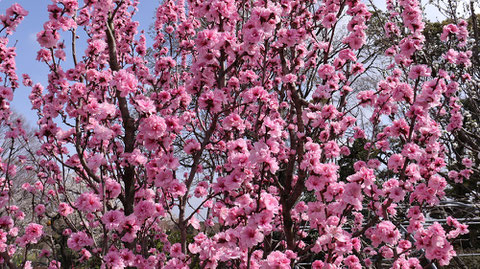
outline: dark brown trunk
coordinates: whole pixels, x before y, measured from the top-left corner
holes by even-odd
[[[119,108],[121,114],[122,122],[125,134],[123,140],[125,147],[125,153],[129,153],[133,152],[135,144],[135,133],[136,129],[135,124],[135,119],[130,114],[128,107],[128,103],[126,98],[121,96],[119,91],[117,91],[116,96]],[[122,174],[122,181],[124,182],[125,194],[122,202],[124,209],[124,214],[127,216],[133,213],[135,188],[134,167],[129,164],[124,170]],[[113,22],[113,18],[110,18],[107,24],[107,33],[106,33],[109,52],[109,63],[112,71],[119,71],[121,68],[117,58],[117,52]],[[127,248],[134,250],[135,244],[134,242],[125,244]]]
[[[286,244],[287,242],[287,248],[291,250],[294,250],[296,245],[295,240],[295,234],[293,228],[293,223],[290,210],[292,209],[287,205],[283,204],[282,205],[282,212],[284,229]]]

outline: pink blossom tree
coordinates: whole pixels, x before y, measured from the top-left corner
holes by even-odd
[[[41,189],[32,188],[32,195],[42,195],[43,205],[33,205],[36,213],[31,222],[20,230],[18,225],[26,209],[9,204],[11,166],[2,163],[0,237],[1,262],[12,268],[32,266],[28,253],[39,247],[50,268],[60,268],[56,244],[47,244],[56,230],[51,220],[60,218],[65,226],[61,233],[74,257],[72,265],[87,264],[104,268],[217,268],[290,268],[301,262],[311,262],[313,268],[380,268],[385,261],[393,268],[420,268],[429,263],[447,265],[455,254],[451,241],[468,229],[452,217],[446,226],[426,224],[423,212],[441,201],[448,182],[438,173],[446,169],[444,147],[438,140],[443,130],[430,115],[441,111],[452,115],[448,131],[461,127],[461,116],[456,96],[458,85],[469,78],[467,74],[454,74],[441,70],[433,77],[428,66],[416,64],[424,43],[422,19],[418,0],[387,0],[389,15],[384,34],[397,42],[384,53],[391,58],[386,77],[373,89],[355,93],[356,80],[364,74],[361,53],[366,37],[365,30],[370,14],[365,4],[357,0],[276,0],[217,0],[163,1],[156,10],[154,50],[154,67],[148,69],[146,37],[137,31],[138,23],[132,20],[139,1],[123,0],[54,0],[48,8],[49,19],[36,37],[42,47],[37,58],[49,67],[48,85],[33,83],[26,74],[23,83],[32,88],[30,100],[39,117],[37,137],[43,142],[37,156],[43,159],[36,170]],[[8,47],[8,38],[0,40],[1,70],[7,78],[1,92],[1,123],[12,127],[12,140],[23,133],[10,123],[8,103],[18,85],[15,73],[14,49]],[[366,157],[356,160],[353,173],[341,178],[338,162],[358,140],[365,140]],[[15,4],[0,18],[8,35],[27,12]],[[458,65],[469,65],[469,52],[447,52],[443,61]],[[354,113],[359,107],[369,111],[370,130],[358,123]],[[462,41],[468,33],[462,30],[447,36]],[[338,30],[345,27],[349,33],[338,42]],[[61,37],[71,35],[70,51]],[[77,51],[77,42],[84,42],[85,52]],[[80,31],[85,32],[86,40],[76,38]],[[73,61],[73,66],[66,65],[67,57]],[[20,264],[11,261],[14,256]]]

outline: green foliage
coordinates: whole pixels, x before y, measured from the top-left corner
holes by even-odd
[[[339,172],[340,176],[340,180],[346,182],[346,178],[350,175],[355,174],[354,165],[356,161],[362,160],[366,161],[368,157],[369,152],[365,149],[365,145],[368,141],[365,139],[356,139],[353,144],[350,148],[350,154],[347,156],[343,156],[339,159],[338,164],[340,168]]]

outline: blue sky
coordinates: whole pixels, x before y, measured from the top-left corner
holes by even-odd
[[[45,88],[47,80],[48,68],[44,63],[36,61],[37,52],[40,48],[36,40],[36,34],[43,29],[43,25],[48,19],[47,6],[52,2],[49,0],[0,0],[0,13],[4,13],[6,9],[14,3],[18,3],[30,12],[18,27],[16,31],[10,38],[10,45],[16,44],[16,48],[17,55],[16,59],[17,67],[17,73],[20,79],[22,74],[26,73],[30,75],[34,83],[40,82]],[[32,111],[30,101],[28,98],[31,89],[23,86],[16,90],[12,104],[12,108],[18,113],[23,115],[30,126],[35,126],[38,119],[35,111]],[[149,26],[153,21],[155,10],[159,2],[158,0],[145,0],[140,2],[139,10],[135,18],[140,22],[140,30],[147,30]],[[80,41],[78,41],[77,52],[80,56],[86,46]],[[71,41],[70,33],[62,35],[68,48]],[[71,57],[67,50],[67,59],[65,66],[71,65]],[[152,46],[152,41],[147,37],[147,46]]]

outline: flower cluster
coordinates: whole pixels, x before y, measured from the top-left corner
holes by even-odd
[[[462,68],[470,66],[470,51],[450,49],[437,61],[458,67],[458,74],[419,62],[425,42],[420,0],[388,0],[385,33],[395,43],[385,51],[385,60],[390,62],[381,81],[362,91],[357,81],[368,71],[368,58],[363,53],[367,38],[367,22],[372,18],[366,4],[356,0],[271,1],[165,0],[156,8],[152,50],[147,50],[148,41],[134,19],[140,1],[88,0],[82,6],[75,0],[53,0],[48,7],[49,19],[37,35],[39,49],[37,60],[45,63],[50,72],[45,87],[23,76],[24,85],[32,88],[29,98],[39,117],[36,135],[40,142],[33,168],[37,183],[23,185],[23,190],[35,203],[28,211],[36,223],[30,222],[22,235],[18,226],[25,216],[24,209],[9,204],[10,179],[18,172],[15,164],[25,162],[25,158],[0,164],[0,251],[4,262],[45,239],[44,233],[58,233],[50,240],[67,240],[41,252],[51,269],[63,266],[54,256],[57,246],[70,249],[73,267],[87,261],[108,268],[291,268],[301,261],[311,260],[313,268],[363,268],[387,258],[394,268],[420,268],[419,249],[432,262],[446,266],[454,255],[452,240],[467,232],[467,226],[450,217],[445,225],[426,225],[424,212],[443,200],[448,183],[466,181],[472,172],[472,161],[465,158],[462,171],[446,171],[447,150],[440,140],[442,133],[462,128],[462,114],[457,92],[460,84],[469,78]],[[8,127],[7,138],[26,137],[20,123],[9,122],[9,104],[18,85],[15,73],[14,49],[7,47],[8,40],[0,37],[0,70],[8,80],[0,89],[0,123]],[[469,37],[466,21],[459,21],[458,25],[447,25],[440,38],[446,42],[458,42],[461,49]],[[27,12],[15,4],[0,19],[7,30],[11,32]],[[64,32],[73,32],[72,48],[65,49]],[[446,124],[437,123],[435,114],[449,117]],[[77,43],[83,42],[84,53],[77,57]],[[347,25],[347,36],[339,36],[338,28]],[[368,115],[360,121],[359,113]]]

